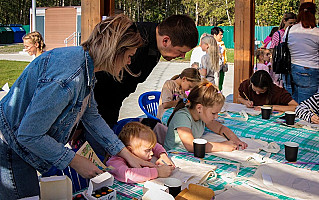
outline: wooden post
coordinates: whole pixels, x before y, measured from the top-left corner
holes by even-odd
[[[102,16],[109,16],[113,14],[114,14],[114,9],[115,7],[114,0],[81,0],[81,42],[82,42],[86,41],[96,24],[100,22],[102,18]]]
[[[238,87],[242,81],[248,79],[251,75],[253,71],[254,48],[255,22],[255,0],[235,0],[235,20],[234,31],[235,35],[234,42],[235,40],[234,59],[234,79],[233,98],[233,102],[237,103],[238,93]]]

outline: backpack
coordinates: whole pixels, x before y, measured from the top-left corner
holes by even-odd
[[[290,52],[288,46],[288,36],[291,26],[289,26],[286,37],[284,42],[280,43],[281,40],[280,33],[281,32],[277,31],[279,34],[279,43],[278,45],[274,47],[273,52],[273,56],[272,54],[273,60],[273,71],[277,74],[284,74],[286,75],[291,74],[291,59]]]
[[[284,42],[280,43],[276,46],[274,47],[273,52],[273,56],[272,54],[273,60],[273,65],[272,63],[273,70],[275,74],[281,74],[286,76],[284,76],[287,84],[288,81],[288,76],[290,76],[290,83],[292,90],[292,95],[294,92],[294,88],[295,82],[294,84],[293,78],[291,72],[291,57],[290,52],[288,46],[288,37],[290,29],[293,26],[289,26],[288,29],[286,37]],[[279,31],[278,30],[279,36],[279,41],[281,41],[281,39]]]

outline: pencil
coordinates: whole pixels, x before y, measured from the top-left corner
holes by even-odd
[[[164,165],[168,166],[168,164],[163,160],[161,161],[165,164]]]
[[[224,134],[226,133],[223,133],[224,137],[229,141],[229,138]]]
[[[243,93],[244,95],[248,101],[250,101],[246,94],[245,93],[244,91]]]
[[[311,109],[310,109],[313,114],[318,117],[318,115]]]

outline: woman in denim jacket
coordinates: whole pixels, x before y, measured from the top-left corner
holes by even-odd
[[[135,53],[137,48],[143,45],[143,41],[134,24],[124,14],[101,21],[94,29],[88,40],[78,47],[58,48],[45,52],[28,65],[13,85],[9,92],[0,102],[0,177],[1,181],[0,188],[0,199],[16,199],[39,195],[39,184],[36,170],[43,174],[54,165],[62,171],[69,165],[85,178],[91,178],[102,172],[89,160],[76,154],[65,146],[72,134],[72,129],[81,120],[88,131],[106,150],[109,154],[122,156],[132,167],[153,166],[153,164],[141,160],[129,152],[101,117],[98,113],[97,106],[93,96],[93,90],[95,82],[94,72],[105,71],[113,75],[115,79],[120,81],[123,70],[128,70],[126,66],[131,63],[131,58]]]

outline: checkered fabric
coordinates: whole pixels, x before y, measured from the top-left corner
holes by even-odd
[[[231,129],[238,137],[243,137],[260,139],[269,142],[275,142],[280,146],[281,150],[278,154],[271,154],[271,158],[279,162],[285,162],[284,149],[284,142],[289,141],[297,142],[299,144],[298,161],[305,162],[315,162],[319,163],[319,132],[317,131],[309,130],[301,128],[294,128],[283,125],[282,126],[283,120],[279,119],[280,116],[273,116],[268,120],[261,119],[261,116],[249,116],[248,121],[239,121],[227,118],[224,118],[224,114],[221,114],[218,120],[223,124]],[[233,165],[214,163],[218,167],[216,171],[218,175],[218,179],[210,183],[208,179],[209,187],[215,191],[223,189],[227,184],[234,185],[239,185],[246,181],[246,178],[251,177],[255,172],[257,168],[245,167],[241,167],[238,175],[235,179],[227,178],[227,174],[236,171],[236,166]],[[141,198],[143,194],[142,190],[143,184],[127,184],[115,181],[113,187],[114,189],[118,191],[117,195],[118,199],[132,199],[132,197]],[[196,162],[201,162],[200,159],[193,157],[193,153],[188,153],[182,148],[174,149],[175,153],[169,153],[169,155],[180,159],[184,159]],[[204,160],[236,163],[236,162],[215,156],[211,155],[206,155]],[[319,171],[319,165],[303,164],[304,165],[296,164],[290,164],[296,167]],[[164,113],[162,120],[165,124],[172,112],[172,108]],[[288,197],[276,194],[265,192],[281,199],[290,199]],[[240,115],[235,113],[228,113],[233,117],[240,117]],[[261,150],[260,154],[264,155],[267,153]]]

